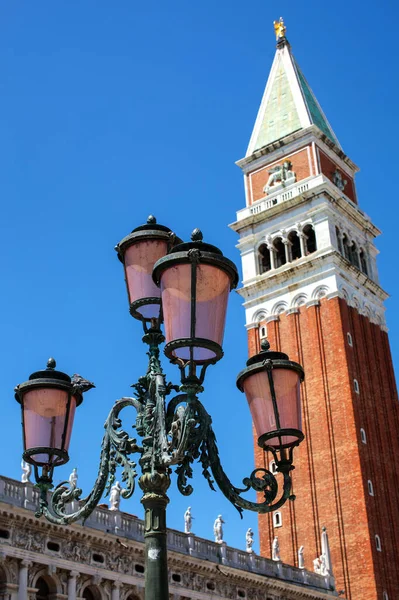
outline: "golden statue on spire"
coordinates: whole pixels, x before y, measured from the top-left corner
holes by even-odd
[[[284,23],[283,17],[280,17],[279,21],[274,21],[274,28],[276,36],[277,41],[285,36],[286,31],[286,27]]]

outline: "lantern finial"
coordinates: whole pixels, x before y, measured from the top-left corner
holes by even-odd
[[[260,346],[261,344],[261,350],[265,352],[269,350],[270,348],[270,344],[268,340],[267,339],[263,339],[265,340],[262,340]]]
[[[56,362],[54,358],[50,357],[47,362],[47,369],[50,370],[54,370],[56,366]]]
[[[154,224],[156,223],[156,219],[155,216],[151,215],[149,215],[147,219],[147,224]]]
[[[203,240],[203,236],[202,232],[199,228],[195,228],[197,229],[194,229],[191,235],[191,240],[194,242],[202,242]]]

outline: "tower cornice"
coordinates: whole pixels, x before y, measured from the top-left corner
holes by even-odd
[[[340,147],[335,144],[315,125],[310,125],[309,127],[297,131],[265,146],[255,151],[250,155],[239,160],[234,163],[238,166],[246,173],[256,168],[264,162],[264,157],[267,157],[270,162],[284,155],[289,151],[312,141],[317,140],[323,144],[354,173],[359,172],[359,168],[343,151]]]

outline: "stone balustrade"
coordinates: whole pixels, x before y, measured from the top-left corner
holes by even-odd
[[[257,574],[315,588],[321,591],[332,591],[334,587],[332,578],[322,576],[304,569],[299,569],[285,564],[280,561],[275,561],[228,546],[224,542],[219,544],[192,534],[188,534],[172,529],[168,529],[168,550],[181,554]],[[117,535],[121,538],[138,542],[144,542],[144,528],[143,521],[137,517],[120,511],[110,511],[104,507],[97,507],[86,521],[84,527],[89,529],[98,530]],[[34,511],[37,507],[39,496],[39,490],[31,483],[23,483],[4,477],[0,475],[0,502],[25,509]]]

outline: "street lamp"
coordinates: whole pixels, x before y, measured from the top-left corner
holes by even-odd
[[[278,481],[272,472],[258,467],[243,482],[244,488],[234,487],[222,468],[211,418],[198,398],[203,389],[206,368],[223,357],[222,347],[228,296],[238,283],[236,266],[216,247],[203,242],[201,231],[194,230],[191,241],[183,244],[168,228],[157,224],[154,217],[149,217],[147,224],[137,228],[117,245],[116,250],[124,266],[131,314],[144,325],[143,342],[148,345],[148,372],[134,384],[135,396],[122,398],[114,404],[105,423],[98,476],[93,489],[85,499],[80,498],[81,490],[64,482],[55,487],[51,495],[47,493],[52,486],[54,468],[69,461],[68,450],[75,409],[82,402],[83,393],[95,385],[76,375],[72,377],[55,370],[55,361],[51,358],[46,369],[32,374],[27,382],[16,387],[16,399],[21,403],[23,418],[24,460],[34,465],[36,482],[41,491],[37,516],[44,515],[50,522],[63,525],[87,518],[96,507],[104,492],[108,493],[116,478],[116,467],[122,467],[123,499],[133,495],[137,473],[132,455],[137,454],[142,473],[138,481],[143,493],[141,500],[145,510],[145,600],[169,600],[167,562],[166,511],[172,466],[176,469],[178,490],[185,496],[194,490],[188,481],[192,476],[192,462],[197,459],[202,465],[204,475],[213,490],[214,482],[241,514],[244,508],[263,514],[275,510],[291,498],[291,472],[293,468],[293,450],[302,440],[299,393],[304,370],[281,352],[271,352],[267,343],[262,346],[261,352],[247,361],[247,367],[238,376],[237,385],[246,395],[261,447],[274,455],[277,470],[283,477],[281,494],[277,500]],[[119,414],[126,406],[133,406],[137,412],[135,427],[141,439],[141,446],[123,430]],[[167,382],[160,361],[160,346],[166,340],[164,353],[180,370],[180,387]],[[258,502],[249,501],[240,495],[252,489],[258,492]],[[69,515],[65,506],[73,500],[79,500],[79,510]],[[164,322],[165,337],[160,329]],[[172,391],[179,392],[169,400]]]

